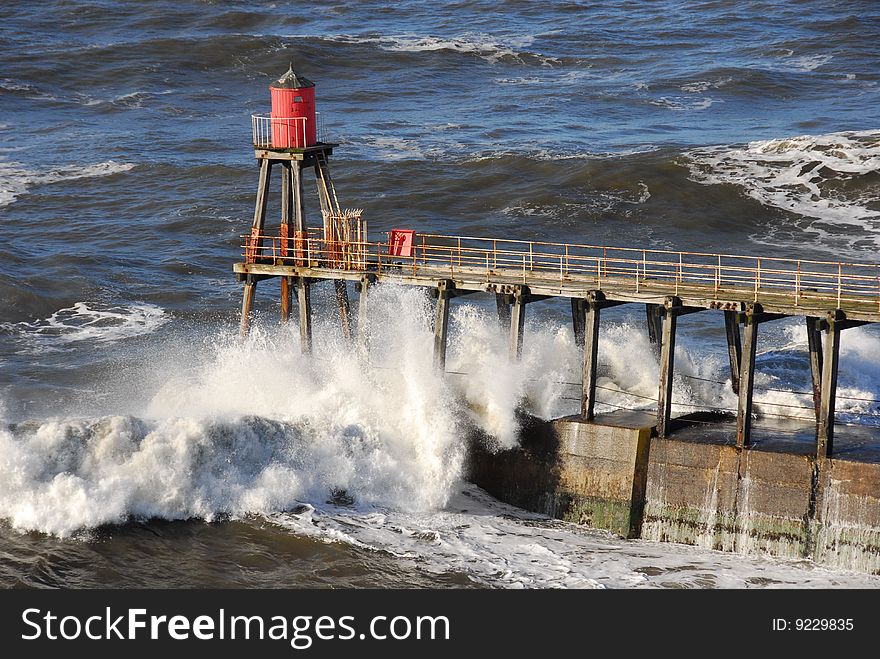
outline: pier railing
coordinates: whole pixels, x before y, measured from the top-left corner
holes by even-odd
[[[652,294],[660,290],[673,295],[697,291],[721,300],[726,293],[735,294],[739,300],[746,294],[755,301],[766,295],[782,298],[796,307],[804,300],[832,303],[839,309],[848,304],[857,304],[872,312],[880,312],[880,264],[871,264],[651,249],[645,249],[430,234],[420,234],[407,255],[395,254],[390,241],[340,242],[326,239],[320,231],[311,231],[292,237],[257,235],[246,237],[244,255],[247,262],[383,272],[391,270],[415,276],[450,277],[465,275],[484,278],[487,283],[531,284],[583,285],[601,290],[605,286]]]

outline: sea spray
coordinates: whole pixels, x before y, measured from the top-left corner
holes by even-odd
[[[62,535],[134,518],[215,518],[222,515],[270,514],[307,504],[318,505],[332,499],[350,501],[356,510],[436,511],[444,507],[461,478],[467,442],[476,429],[494,438],[499,449],[516,445],[518,409],[548,419],[579,411],[581,353],[569,328],[536,314],[528,319],[522,360],[510,362],[507,334],[487,305],[458,301],[451,312],[448,375],[437,372],[433,364],[432,301],[419,289],[382,285],[371,288],[366,357],[343,339],[332,304],[316,317],[314,355],[302,356],[295,324],[281,325],[273,318],[260,318],[246,341],[228,333],[207,333],[198,338],[182,333],[172,318],[153,342],[142,343],[140,363],[109,374],[95,398],[87,412],[60,409],[53,418],[20,423],[0,433],[0,515],[16,528]],[[656,357],[641,325],[626,319],[605,318],[600,335],[600,410],[621,406],[653,410],[657,376]],[[706,357],[682,342],[677,349],[675,398],[679,415],[702,407],[736,406],[721,359]],[[853,329],[841,360],[856,386],[842,391],[861,391],[876,370],[867,330]],[[783,333],[781,350],[806,364],[800,332]],[[774,356],[765,375],[788,374],[788,366]],[[783,394],[809,405],[809,395],[790,392]],[[117,337],[104,346],[123,345],[128,339]]]

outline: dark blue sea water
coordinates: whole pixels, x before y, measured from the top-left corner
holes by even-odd
[[[572,393],[557,382],[577,380],[578,357],[562,306],[535,305],[522,366],[509,366],[486,300],[460,305],[453,315],[449,368],[507,377],[441,381],[431,372],[421,297],[395,290],[379,294],[374,361],[393,365],[398,375],[386,379],[349,361],[332,328],[330,296],[316,291],[318,357],[299,358],[296,333],[277,327],[277,293],[261,288],[256,331],[245,346],[233,339],[242,290],[230,271],[252,217],[256,175],[249,116],[269,110],[268,84],[292,65],[317,84],[317,102],[330,140],[338,143],[331,166],[343,206],[363,208],[372,233],[400,226],[446,233],[875,262],[880,238],[880,13],[875,2],[402,2],[398,3],[94,2],[55,0],[41,3],[6,1],[0,8],[0,409],[11,430],[0,436],[1,583],[41,585],[339,585],[662,585],[645,564],[667,567],[678,585],[749,585],[757,571],[792,585],[843,578],[757,561],[744,567],[696,550],[629,548],[547,522],[516,523],[460,481],[464,430],[474,424],[507,442],[515,433],[517,406],[545,418],[573,412]],[[656,366],[637,311],[609,312],[601,350],[606,406],[637,405],[656,393]],[[736,405],[724,382],[724,346],[714,319],[683,321],[676,398],[692,407]],[[808,408],[805,333],[788,320],[762,334],[759,403]],[[849,330],[842,352],[840,419],[876,427],[880,394],[880,349],[873,329]],[[354,495],[352,511],[325,502],[339,487]],[[440,413],[428,403],[443,394],[462,403]],[[500,530],[514,538],[500,547],[489,540]],[[613,569],[598,559],[605,551],[620,557]],[[143,567],[131,575],[124,566],[135,556]]]

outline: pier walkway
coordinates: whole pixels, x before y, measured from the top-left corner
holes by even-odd
[[[256,231],[244,238],[243,261],[234,265],[234,270],[246,285],[241,328],[246,334],[256,281],[280,276],[288,293],[298,290],[303,349],[311,349],[310,285],[327,279],[335,282],[345,331],[352,336],[345,281],[355,281],[360,294],[360,316],[365,318],[369,285],[386,282],[431,288],[438,301],[435,328],[435,362],[444,368],[450,299],[478,292],[495,293],[500,321],[510,325],[510,354],[516,360],[522,349],[525,307],[529,302],[554,297],[570,298],[575,335],[584,347],[582,418],[588,421],[594,417],[599,317],[602,308],[628,303],[645,304],[649,336],[660,345],[660,380],[658,392],[657,434],[662,437],[670,434],[676,319],[683,314],[713,310],[724,312],[732,384],[739,397],[737,420],[737,446],[748,446],[753,413],[752,404],[758,324],[791,316],[805,317],[808,335],[817,429],[817,454],[827,457],[832,451],[840,330],[880,320],[880,265],[663,250],[427,234],[417,234],[412,242],[401,246],[391,240],[369,241],[364,234],[346,241],[326,239],[321,229],[271,235]],[[282,297],[282,316],[287,320],[291,304]]]

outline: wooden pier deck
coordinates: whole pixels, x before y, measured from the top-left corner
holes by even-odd
[[[854,321],[880,322],[880,264],[863,264],[554,243],[520,241],[424,234],[406,256],[392,254],[389,242],[329,243],[313,232],[299,237],[257,236],[245,244],[245,261],[233,267],[238,275],[277,276],[360,281],[363,277],[407,285],[435,287],[442,281],[455,291],[512,294],[525,287],[532,296],[588,299],[599,291],[607,301],[664,305],[673,297],[679,307],[744,311],[758,304],[764,313],[823,317],[831,311]]]
[[[660,379],[658,395],[657,432],[661,437],[670,434],[676,321],[680,315],[709,310],[724,311],[732,387],[738,393],[737,446],[748,446],[753,416],[753,391],[759,324],[796,315],[806,319],[817,428],[817,454],[829,456],[832,446],[841,330],[880,321],[880,265],[496,239],[424,234],[404,250],[397,250],[390,241],[334,241],[313,230],[278,236],[264,235],[257,231],[244,238],[243,261],[233,266],[245,286],[241,331],[246,334],[256,283],[264,278],[282,278],[282,316],[289,316],[291,291],[297,288],[303,348],[311,349],[310,285],[323,280],[335,281],[345,333],[352,335],[346,281],[359,283],[361,315],[365,313],[368,287],[378,282],[433,288],[437,303],[435,330],[435,363],[444,369],[450,299],[477,292],[495,293],[500,320],[510,324],[510,356],[515,360],[521,354],[526,303],[551,297],[571,298],[574,332],[584,347],[582,418],[594,419],[599,319],[601,309],[625,303],[645,304],[651,338],[660,344]]]

